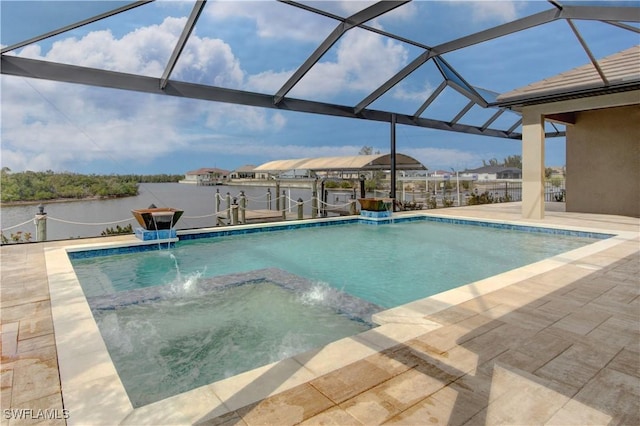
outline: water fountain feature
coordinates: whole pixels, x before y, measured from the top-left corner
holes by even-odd
[[[170,242],[177,237],[175,226],[178,221],[183,214],[183,210],[172,208],[159,208],[152,204],[152,205],[145,209],[140,209],[132,210],[133,215],[141,226],[135,228],[134,232],[137,238],[144,241],[157,240],[159,245],[162,240]]]
[[[361,206],[361,216],[369,218],[381,219],[382,218],[391,218],[393,209],[393,198],[359,198],[358,200]]]

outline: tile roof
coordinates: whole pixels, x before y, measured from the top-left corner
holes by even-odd
[[[228,174],[230,172],[227,170],[216,168],[200,168],[200,169],[189,171],[184,174],[189,175],[198,175],[214,173],[224,174]]]
[[[498,104],[519,103],[524,104],[551,98],[573,96],[586,92],[592,93],[601,89],[605,91],[623,87],[633,87],[637,89],[640,84],[640,44],[628,49],[598,60],[597,62],[606,78],[609,84],[605,83],[592,63],[587,64],[500,95],[497,97]]]

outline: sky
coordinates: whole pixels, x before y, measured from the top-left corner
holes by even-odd
[[[180,174],[203,167],[215,167],[231,170],[247,164],[259,165],[270,160],[357,154],[365,145],[386,154],[390,149],[390,124],[146,94],[2,75],[0,79],[1,135],[0,165],[16,172],[28,170],[105,174]],[[170,78],[273,95],[337,25],[337,21],[273,1],[235,1],[209,1]],[[23,57],[160,77],[192,8],[193,1],[161,0],[6,53]],[[570,26],[563,20],[443,55],[444,59],[472,85],[501,94],[590,62]],[[287,96],[353,106],[422,53],[423,49],[356,27],[342,36]],[[432,46],[553,7],[547,1],[414,1],[371,21],[367,25]],[[415,157],[431,170],[461,170],[481,167],[484,161],[522,154],[520,141],[397,125],[396,130],[396,151]],[[115,1],[30,1],[0,0],[1,44],[5,47],[127,3]],[[431,60],[368,107],[412,115],[443,80]],[[576,26],[597,59],[639,44],[638,34],[598,21],[575,21]],[[448,87],[421,117],[450,121],[469,101]],[[349,16],[373,3],[361,1],[319,1],[305,3],[341,16]],[[547,166],[565,165],[565,138],[547,138],[544,158]],[[479,126],[496,111],[474,107],[459,122]],[[520,118],[508,111],[491,126],[508,128]]]

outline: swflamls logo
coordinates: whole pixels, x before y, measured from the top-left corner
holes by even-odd
[[[70,418],[69,410],[65,409],[59,410],[61,409],[3,409],[3,417],[6,419],[35,420],[61,420]]]

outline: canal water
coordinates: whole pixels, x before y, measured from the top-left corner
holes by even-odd
[[[221,194],[220,210],[226,210],[225,196],[228,192],[232,198],[240,196],[240,191],[244,191],[248,201],[247,210],[268,210],[267,197],[267,187],[243,186],[199,186],[191,184],[167,183],[146,183],[139,186],[139,195],[116,199],[42,203],[47,214],[47,240],[54,240],[98,236],[107,229],[130,224],[134,227],[138,226],[130,210],[149,207],[152,203],[158,207],[172,207],[184,210],[184,214],[177,224],[177,229],[185,229],[215,226],[216,192]],[[5,237],[9,238],[13,232],[31,233],[33,241],[36,237],[36,231],[33,219],[38,212],[38,204],[33,205],[3,206],[0,213],[0,225]],[[292,200],[303,199],[305,215],[311,215],[311,190],[289,187],[284,183],[280,183],[280,189]],[[351,194],[349,191],[330,192],[328,203],[343,204]],[[291,215],[297,215],[297,208],[294,201],[287,200],[287,207],[291,206]],[[272,195],[271,208],[275,210],[275,184],[270,190]]]

